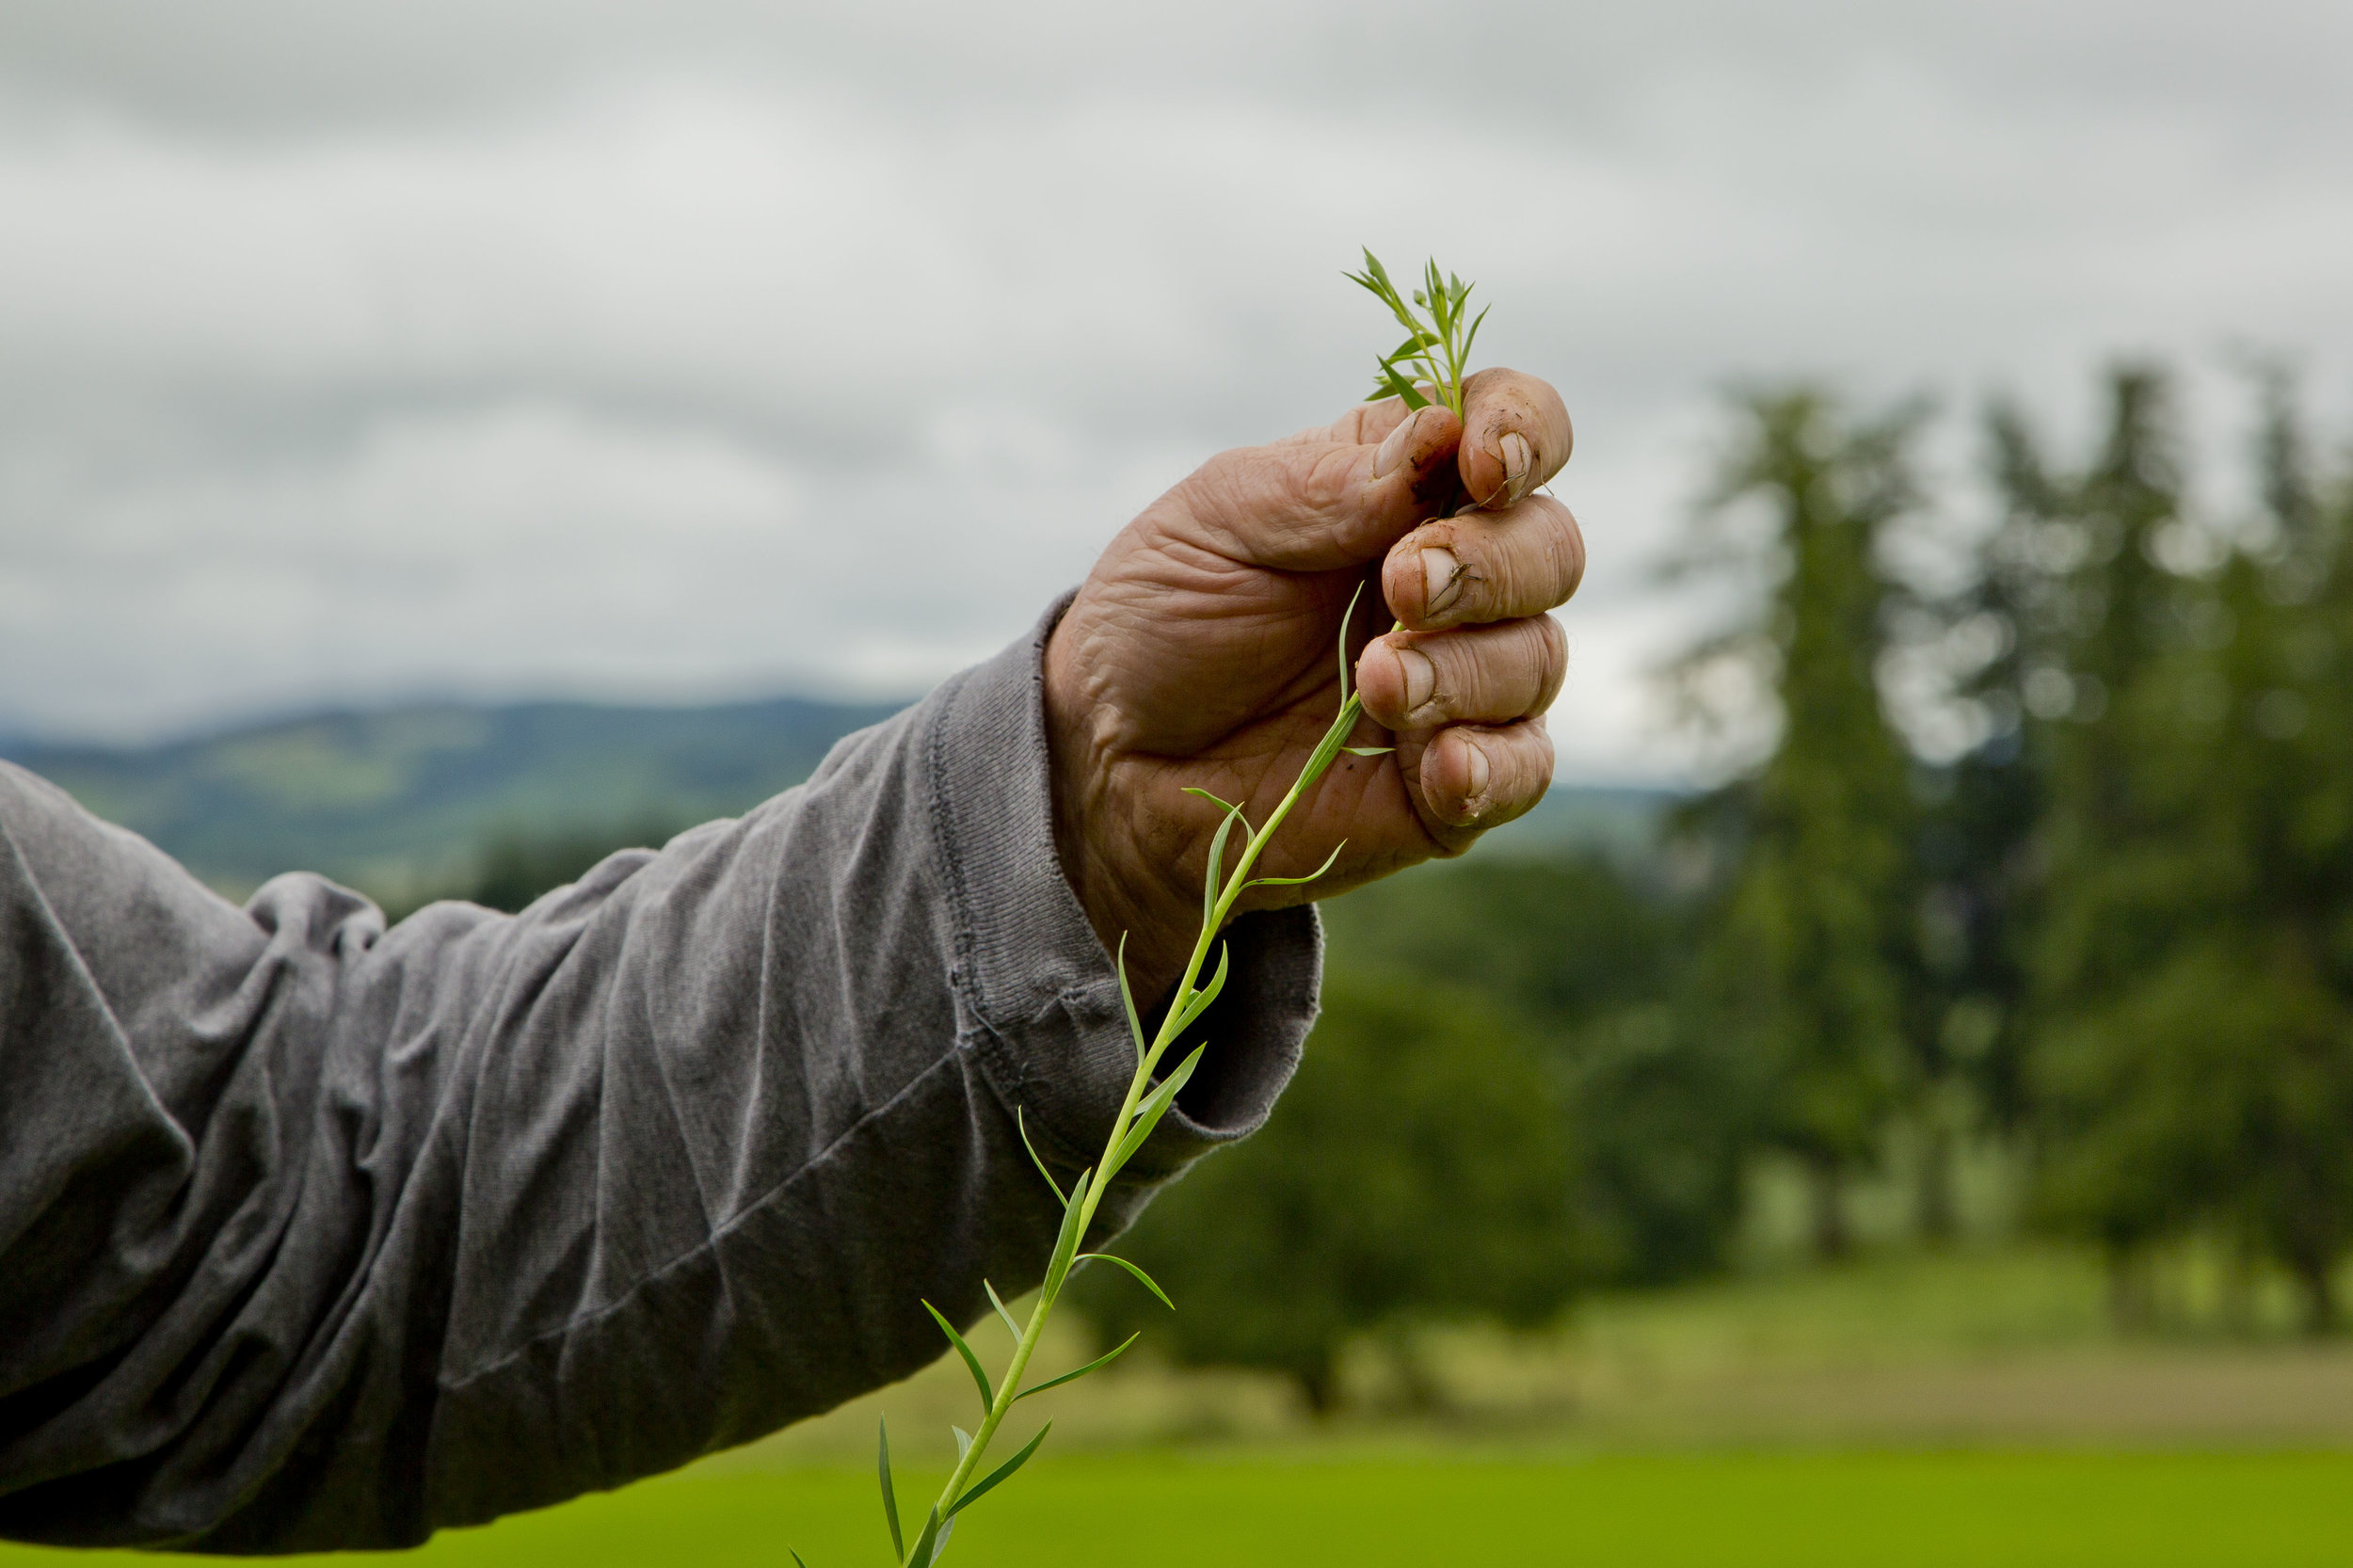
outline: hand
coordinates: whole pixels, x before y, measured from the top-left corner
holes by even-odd
[[[1266,907],[1330,895],[1433,856],[1460,855],[1483,830],[1528,811],[1548,787],[1554,755],[1541,717],[1565,675],[1565,642],[1546,612],[1571,597],[1584,569],[1582,536],[1564,505],[1532,492],[1568,459],[1572,427],[1557,392],[1538,379],[1497,368],[1468,378],[1463,422],[1438,405],[1409,412],[1398,399],[1360,406],[1331,426],[1218,456],[1147,508],[1106,550],[1048,643],[1044,672],[1059,852],[1067,876],[1108,948],[1127,935],[1128,969],[1141,996],[1158,996],[1173,984],[1197,933],[1207,851],[1222,813],[1184,789],[1197,786],[1240,805],[1258,823],[1289,789],[1341,704],[1337,645],[1343,611],[1362,585],[1351,631],[1366,714],[1352,744],[1396,746],[1382,758],[1340,756],[1268,847],[1263,874],[1305,875],[1346,839],[1338,863],[1311,888],[1257,888],[1242,907]]]

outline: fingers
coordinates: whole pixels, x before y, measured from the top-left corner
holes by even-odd
[[[1464,384],[1465,418],[1458,467],[1465,492],[1481,506],[1499,510],[1519,502],[1559,472],[1570,456],[1574,437],[1567,411],[1555,388],[1541,379],[1497,367],[1474,374]]]
[[[1444,633],[1392,632],[1370,643],[1357,664],[1357,681],[1367,712],[1383,727],[1395,731],[1431,729],[1455,723],[1504,723],[1543,712],[1558,695],[1566,672],[1566,636],[1549,616]]]
[[[1166,496],[1193,524],[1208,529],[1221,551],[1251,564],[1281,570],[1331,570],[1369,562],[1452,490],[1455,481],[1447,460],[1455,451],[1461,426],[1449,410],[1433,406],[1396,418],[1360,419],[1348,434],[1367,434],[1386,424],[1379,441],[1293,440],[1270,446],[1238,449],[1216,456]]]
[[[1419,780],[1426,806],[1434,817],[1450,827],[1485,829],[1522,815],[1540,801],[1550,782],[1554,759],[1552,744],[1540,716],[1495,727],[1458,726],[1440,730],[1420,756]]]
[[[1423,523],[1392,546],[1383,568],[1383,592],[1393,615],[1408,629],[1426,630],[1538,616],[1569,600],[1581,581],[1586,551],[1577,521],[1565,506],[1547,495],[1527,498],[1503,512],[1473,512]]]
[[[1271,445],[1229,451],[1212,459],[1167,497],[1211,535],[1218,549],[1249,564],[1283,570],[1332,570],[1368,562],[1417,520],[1467,497],[1491,511],[1508,511],[1561,469],[1573,445],[1570,422],[1559,395],[1546,382],[1516,372],[1494,368],[1475,374],[1465,382],[1465,419],[1437,405],[1408,411],[1398,398],[1359,405],[1328,426],[1304,431]]]

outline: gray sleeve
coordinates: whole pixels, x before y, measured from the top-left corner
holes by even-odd
[[[1113,973],[1054,858],[1038,674],[1044,629],[888,723],[842,742],[808,784],[652,851],[620,855],[517,917],[436,904],[388,932],[366,902],[311,876],[280,877],[238,910],[137,838],[97,823],[33,776],[0,765],[0,1537],[253,1552],[386,1546],[662,1470],[833,1406],[929,1363],[943,1348],[919,1297],[968,1322],[984,1309],[984,1275],[1010,1293],[1039,1278],[1058,1215],[1014,1130],[1018,1105],[1050,1162],[1091,1162],[1132,1068]],[[1320,936],[1305,909],[1243,919],[1203,1069],[1105,1209],[1113,1229],[1191,1159],[1256,1127],[1290,1074],[1314,1007]]]

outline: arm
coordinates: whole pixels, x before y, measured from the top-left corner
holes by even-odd
[[[817,1412],[935,1360],[940,1344],[917,1298],[974,1316],[983,1274],[1018,1289],[1040,1272],[1057,1217],[1010,1118],[1018,1104],[1049,1159],[1079,1160],[1101,1136],[1131,1067],[1114,978],[1054,857],[1033,638],[839,748],[810,784],[652,853],[621,856],[517,918],[441,904],[385,934],[368,905],[312,877],[280,878],[243,913],[212,897],[166,858],[18,772],[0,781],[0,1534],[72,1543],[177,1543],[230,1551],[388,1545],[657,1471]],[[1302,910],[1238,932],[1239,992],[1221,1027],[1222,1070],[1146,1151],[1124,1208],[1208,1146],[1255,1127],[1289,1073],[1311,1011],[1318,937]]]
[[[1465,418],[1379,404],[1276,445],[1225,455],[1152,506],[1115,541],[1065,614],[894,721],[843,743],[808,785],[650,853],[622,855],[518,917],[439,904],[386,934],[373,907],[312,877],[280,878],[238,911],[139,840],[94,822],[39,781],[0,766],[0,1536],[251,1551],[387,1545],[657,1471],[831,1406],[937,1356],[921,1296],[967,1321],[983,1311],[982,1276],[1017,1291],[1041,1273],[1058,1217],[1014,1129],[1021,1107],[1050,1160],[1093,1159],[1132,1067],[1108,944],[1124,934],[1147,995],[1193,937],[1211,812],[1182,791],[1195,783],[1264,811],[1337,707],[1331,645],[1352,589],[1368,583],[1402,624],[1359,656],[1369,743],[1393,733],[1395,753],[1333,770],[1263,868],[1296,874],[1348,838],[1329,891],[1465,845],[1535,803],[1550,774],[1540,712],[1560,682],[1562,648],[1542,613],[1575,588],[1582,549],[1565,510],[1530,491],[1568,456],[1567,416],[1541,382],[1484,372]],[[1112,1229],[1198,1153],[1255,1128],[1289,1074],[1312,1013],[1319,941],[1303,892],[1274,889],[1233,928],[1234,974],[1203,1031],[1215,1048],[1100,1216]]]

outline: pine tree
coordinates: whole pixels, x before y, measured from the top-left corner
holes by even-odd
[[[2353,1231],[2353,801],[2352,587],[2339,557],[2344,511],[2318,496],[2290,404],[2275,385],[2265,422],[2263,528],[2207,571],[2167,572],[2156,563],[2185,528],[2161,378],[2140,371],[2120,375],[2108,449],[2093,471],[2065,488],[2064,507],[2090,547],[2071,578],[2070,685],[2097,698],[2056,728],[2047,824],[2049,904],[2036,950],[2040,1014],[2032,1058],[2044,1154],[2040,1191],[2044,1214],[2106,1246],[2126,1317],[2144,1312],[2133,1262],[2153,1240],[2202,1232],[2281,1261],[2301,1287],[2308,1326],[2326,1330],[2336,1317],[2332,1277]]]
[[[2128,366],[2111,376],[2109,425],[2100,456],[2083,473],[2055,477],[2024,452],[2010,475],[2012,504],[2042,527],[2058,605],[2057,639],[2024,682],[2028,707],[2050,722],[2043,761],[2046,807],[2037,833],[2047,893],[2031,945],[2035,1016],[2027,1068],[2041,1149],[2038,1205],[2045,1221],[2098,1241],[2108,1258],[2119,1317],[2141,1315],[2137,1265],[2152,1243],[2187,1224],[2215,1175],[2179,1130],[2196,1120],[2176,1096],[2191,1090],[2149,1051],[2137,1012],[2152,1004],[2148,979],[2165,957],[2177,921],[2181,804],[2176,794],[2185,741],[2176,714],[2181,671],[2165,667],[2180,617],[2171,600],[2176,584],[2157,565],[2160,536],[2181,521],[2182,478],[2166,380],[2153,369]]]
[[[1988,413],[1991,476],[2003,509],[1996,524],[1977,543],[1971,581],[1942,606],[1945,650],[1956,672],[1956,695],[1976,709],[1983,737],[1949,766],[1924,838],[1930,909],[1950,951],[1936,968],[1935,1046],[1947,1071],[1964,1082],[1975,1112],[1997,1133],[2016,1135],[2027,1120],[2025,1067],[2031,936],[2036,928],[2042,881],[2037,834],[2046,809],[2054,726],[2075,694],[2066,677],[2070,563],[2081,553],[2081,539],[2021,411],[1998,403]]]
[[[1815,1250],[1830,1258],[1850,1250],[1842,1190],[1875,1156],[1911,1075],[1917,981],[1917,818],[1905,751],[1884,711],[1877,675],[1895,591],[1879,566],[1881,536],[1915,503],[1908,449],[1917,419],[1910,410],[1873,424],[1849,424],[1821,392],[1802,388],[1747,399],[1742,437],[1710,502],[1713,516],[1761,503],[1769,515],[1780,571],[1759,616],[1696,654],[1686,671],[1695,680],[1731,661],[1777,700],[1779,738],[1761,768],[1705,802],[1698,818],[1730,846],[1734,858],[1702,968],[1706,1026],[1736,1040],[1764,1077],[1762,1136],[1796,1157],[1809,1176]]]
[[[2194,677],[2200,713],[2219,712],[2195,787],[2203,877],[2179,964],[2202,965],[2222,985],[2202,997],[2213,1018],[2185,1017],[2174,1028],[2208,1027],[2218,1041],[2192,1064],[2202,1074],[2201,1101],[2225,1145],[2217,1220],[2228,1240],[2282,1264],[2299,1287],[2308,1329],[2326,1333],[2339,1315],[2332,1277],[2353,1237],[2353,821],[2346,816],[2348,780],[2353,780],[2353,705],[2346,698],[2353,673],[2353,586],[2342,557],[2345,496],[2323,500],[2285,381],[2268,376],[2257,456],[2265,486],[2259,534],[2228,563]]]

